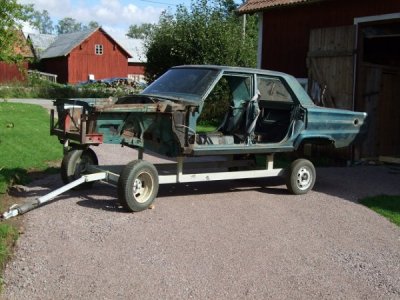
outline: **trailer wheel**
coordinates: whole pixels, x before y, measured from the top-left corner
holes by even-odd
[[[127,210],[135,212],[141,211],[146,209],[151,205],[158,193],[159,183],[158,172],[154,165],[146,161],[140,160],[136,160],[127,164],[121,172],[118,182],[118,197],[120,202]]]
[[[84,150],[75,149],[71,150],[65,154],[61,164],[61,177],[64,183],[67,184],[79,178],[83,175],[87,173],[87,165],[98,165],[98,161],[97,156],[92,149],[89,148]],[[84,183],[74,188],[75,189],[84,189],[92,187],[94,182],[87,182],[89,183]]]
[[[286,185],[288,189],[291,193],[296,195],[305,194],[312,189],[315,183],[316,177],[316,172],[313,164],[309,160],[303,159],[298,159],[293,161],[287,171],[286,181]]]

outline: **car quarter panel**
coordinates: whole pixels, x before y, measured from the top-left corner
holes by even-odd
[[[305,107],[307,111],[306,126],[305,130],[302,131],[295,142],[295,148],[307,140],[324,139],[332,142],[336,148],[345,147],[353,143],[363,135],[366,133],[367,125],[366,120],[367,114],[362,112],[355,112],[346,110],[325,108],[314,106]]]

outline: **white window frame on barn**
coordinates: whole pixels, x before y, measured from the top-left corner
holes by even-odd
[[[102,44],[95,44],[95,54],[98,55],[103,55],[104,51],[103,51],[104,49]]]

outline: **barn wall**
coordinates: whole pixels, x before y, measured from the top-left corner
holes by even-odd
[[[0,62],[0,81],[1,83],[6,82],[17,81],[21,81],[25,80],[25,76],[24,72],[28,69],[28,63],[24,62],[21,67],[22,69],[18,68],[17,64],[12,63]]]
[[[68,81],[68,57],[55,57],[57,58],[42,59],[40,63],[40,69],[41,71],[53,74],[57,74],[58,75],[57,80],[58,83],[67,83]]]
[[[90,36],[90,38],[83,42],[70,53],[69,62],[68,61],[69,66],[68,83],[76,83],[88,80],[89,78],[89,74],[93,74],[96,79],[101,79],[113,77],[127,77],[128,71],[127,54],[109,37],[100,30],[98,30]],[[103,55],[95,55],[95,44],[99,44],[103,45]]]
[[[144,75],[144,73],[145,67],[143,63],[129,63],[128,66],[128,74],[131,74]]]
[[[306,57],[308,52],[309,38],[311,29],[317,28],[350,25],[354,23],[354,18],[359,17],[392,13],[400,11],[400,0],[382,0],[378,1],[374,0],[332,0],[312,4],[287,8],[280,8],[274,9],[264,12],[263,19],[263,33],[262,68],[282,71],[293,75],[297,77],[307,77]]]

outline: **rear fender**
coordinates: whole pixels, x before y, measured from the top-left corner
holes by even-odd
[[[326,145],[334,145],[335,143],[334,139],[332,137],[328,136],[306,136],[300,135],[296,140],[294,144],[294,148],[297,150],[301,145],[307,144]]]

